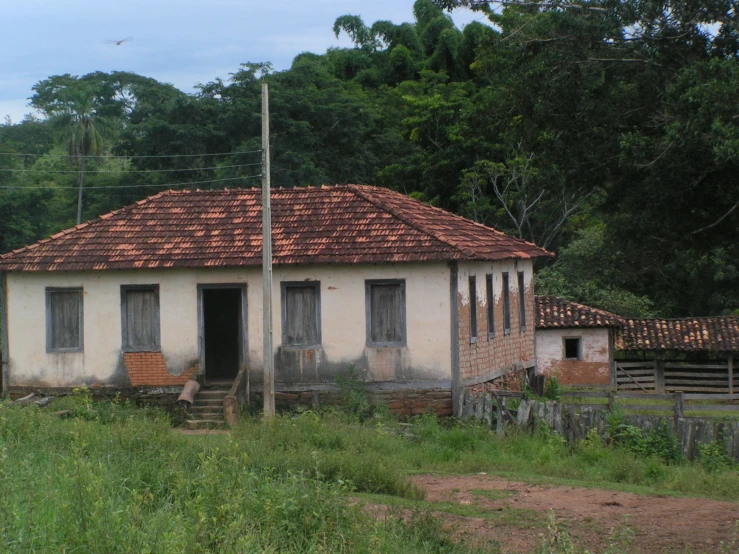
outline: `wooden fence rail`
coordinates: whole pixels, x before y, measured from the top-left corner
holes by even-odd
[[[734,386],[736,377],[734,360],[730,357],[724,362],[714,360],[706,362],[683,362],[665,361],[661,355],[652,360],[630,361],[615,361],[613,366],[614,374],[612,383],[618,390],[648,392],[678,392],[730,394],[735,393]]]

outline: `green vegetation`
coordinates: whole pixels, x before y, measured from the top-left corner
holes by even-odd
[[[556,250],[558,260],[539,262],[537,291],[560,294],[629,316],[657,315],[672,316],[729,313],[739,309],[739,244],[734,238],[739,222],[739,118],[739,40],[736,8],[730,0],[703,3],[597,0],[588,4],[508,2],[494,11],[479,5],[480,19],[458,30],[444,9],[456,5],[446,0],[416,0],[412,23],[364,22],[358,16],[337,14],[332,32],[350,36],[352,47],[298,55],[286,71],[274,71],[269,63],[245,61],[226,81],[216,79],[187,94],[150,78],[122,71],[50,76],[35,85],[30,101],[42,118],[0,125],[0,152],[24,155],[0,157],[0,252],[18,248],[75,223],[80,182],[84,184],[83,220],[155,193],[167,186],[213,188],[254,185],[258,169],[260,143],[260,79],[270,82],[273,186],[297,186],[358,182],[389,187]]]
[[[386,416],[375,416],[360,424],[356,416],[335,410],[281,416],[267,423],[259,419],[244,419],[230,435],[189,436],[172,430],[169,419],[158,409],[138,409],[125,402],[94,403],[83,390],[71,397],[55,401],[55,408],[72,410],[72,417],[63,420],[48,409],[0,404],[0,544],[3,551],[156,552],[455,552],[478,548],[450,539],[433,513],[492,519],[504,525],[533,526],[544,530],[547,524],[541,514],[509,507],[484,515],[477,506],[450,502],[429,502],[407,478],[414,473],[498,474],[531,482],[563,483],[655,493],[694,494],[739,501],[739,476],[715,453],[707,452],[705,465],[666,460],[660,453],[604,444],[596,435],[570,447],[560,437],[542,430],[533,436],[512,430],[503,438],[478,425],[442,421],[431,415],[414,418],[409,428]],[[504,500],[511,492],[482,490],[471,493],[488,502]],[[382,518],[368,508],[371,504],[388,507]]]

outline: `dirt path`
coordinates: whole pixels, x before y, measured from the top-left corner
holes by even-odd
[[[678,498],[663,496],[650,496],[594,489],[529,484],[486,475],[462,476],[421,475],[413,478],[414,483],[426,490],[426,501],[439,506],[445,525],[457,535],[476,542],[497,542],[503,552],[531,552],[546,534],[550,510],[554,512],[557,522],[568,531],[575,543],[593,552],[602,552],[612,540],[628,547],[625,551],[647,553],[716,552],[720,541],[731,542],[739,517],[739,504],[698,498]]]

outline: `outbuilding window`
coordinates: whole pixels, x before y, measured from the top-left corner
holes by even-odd
[[[283,282],[281,286],[282,292],[282,343],[284,347],[303,348],[315,348],[320,346],[321,342],[320,311],[320,282]]]
[[[122,348],[124,352],[157,351],[161,350],[160,337],[159,285],[127,285],[121,287]]]
[[[564,337],[564,358],[570,360],[581,360],[581,337]]]
[[[46,288],[46,352],[83,352],[83,288]]]
[[[402,347],[406,345],[406,318],[405,295],[405,280],[367,280],[366,285],[366,313],[367,345],[375,347]]]

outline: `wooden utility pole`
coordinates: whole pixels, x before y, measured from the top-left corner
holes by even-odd
[[[263,365],[264,385],[263,389],[264,401],[264,418],[271,418],[275,416],[274,373],[274,365],[272,335],[272,251],[271,228],[270,175],[269,111],[268,83],[262,81],[262,207],[263,239]]]

